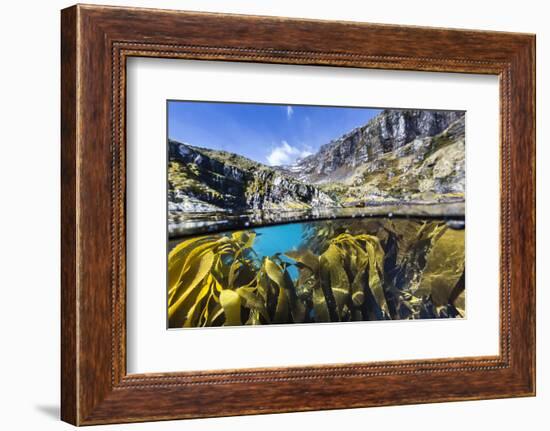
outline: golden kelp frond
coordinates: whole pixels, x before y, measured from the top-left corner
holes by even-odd
[[[302,300],[297,297],[295,287],[287,269],[288,264],[277,257],[265,258],[260,264],[252,249],[255,239],[255,232],[234,232],[231,236],[219,235],[207,236],[184,241],[174,248],[169,254],[168,318],[170,327],[189,327],[277,323],[289,323],[303,320],[306,308]]]
[[[221,292],[226,288],[235,289],[251,280],[256,271],[252,260],[247,257],[255,238],[255,234],[242,232],[229,237],[222,235],[213,235],[189,239],[179,244],[168,254],[168,317],[170,327],[185,327],[208,326],[219,324],[226,317],[223,306],[220,301]],[[235,302],[226,299],[224,303],[228,307]]]
[[[361,305],[364,297],[364,289],[370,290],[380,308],[386,313],[388,312],[387,306],[382,286],[383,263],[384,259],[384,251],[377,237],[372,235],[362,234],[357,235],[341,234],[331,242],[340,249],[344,258],[346,272],[353,275],[354,301],[355,305]],[[360,282],[366,276],[367,284]]]
[[[452,304],[458,309],[461,315],[464,315],[464,287],[465,257],[464,236],[461,232],[448,228],[434,236],[433,244],[426,258],[426,265],[421,275],[418,289],[414,292],[416,296],[429,296],[435,307],[442,307]]]
[[[353,235],[342,233],[328,241],[328,247],[319,257],[308,250],[291,251],[284,254],[294,260],[299,272],[296,288],[297,296],[311,300],[313,307],[312,319],[316,322],[353,320],[353,314],[361,314],[359,308],[363,306],[367,294],[371,295],[382,312],[388,314],[388,309],[382,286],[382,280],[384,252],[377,237],[365,234]]]

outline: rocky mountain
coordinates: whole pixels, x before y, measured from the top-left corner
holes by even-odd
[[[296,210],[305,210],[317,207],[338,206],[338,203],[318,188],[286,175],[280,170],[271,168],[241,156],[232,153],[201,148],[174,141],[169,141],[169,211],[179,211],[202,212],[231,210],[242,211],[275,210],[283,211]]]
[[[304,158],[289,169],[296,177],[305,182],[317,184],[344,180],[350,177],[356,168],[366,163],[375,161],[415,140],[438,135],[458,119],[463,118],[464,113],[459,111],[396,110],[385,110],[363,126],[355,129],[337,139],[322,146],[317,153]]]
[[[231,210],[235,212],[261,212],[280,213],[342,207],[358,207],[408,201],[417,203],[456,202],[464,199],[465,183],[465,113],[455,111],[385,110],[366,124],[321,147],[318,152],[302,159],[292,166],[271,167],[233,153],[203,148],[169,140],[168,196],[170,220],[180,220],[182,215],[193,213],[216,213]]]
[[[357,140],[356,136],[365,136],[372,132],[371,123],[378,127],[384,119],[379,116],[363,128],[357,130],[355,135],[347,135],[324,149],[323,157],[318,152],[316,160],[303,160],[289,170],[290,173],[300,172],[298,179],[315,185],[345,206],[367,206],[372,204],[396,201],[413,201],[425,203],[463,200],[465,189],[465,118],[463,113],[437,113],[421,112],[412,126],[417,126],[418,136],[407,142],[401,137],[407,133],[393,129],[396,139],[391,145],[377,146],[380,140]],[[366,153],[363,162],[358,163],[356,158],[344,156],[345,152],[341,149],[356,139],[353,149],[357,158]],[[435,135],[422,136],[437,131]],[[317,173],[325,169],[321,176]],[[397,118],[406,118],[406,114]],[[389,116],[395,118],[394,112]]]

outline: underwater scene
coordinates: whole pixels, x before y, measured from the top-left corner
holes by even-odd
[[[222,233],[196,236],[170,243],[168,263],[168,320],[170,328],[191,327],[336,322],[465,317],[465,287],[464,224],[463,220],[396,218],[395,217],[329,220],[286,224]]]
[[[167,262],[166,308],[168,329],[229,326],[455,318],[466,317],[465,242],[465,124],[465,111],[186,101],[167,101],[167,197],[166,202]]]

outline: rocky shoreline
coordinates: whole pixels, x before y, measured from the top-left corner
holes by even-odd
[[[465,221],[465,201],[459,201],[443,203],[411,203],[402,201],[389,204],[377,204],[361,208],[329,208],[310,210],[280,212],[258,211],[245,213],[225,211],[217,212],[208,211],[204,212],[187,213],[178,220],[173,220],[168,227],[168,234],[170,239],[180,238],[192,235],[250,228],[280,224],[351,218],[410,218],[439,219],[456,221],[458,226]]]

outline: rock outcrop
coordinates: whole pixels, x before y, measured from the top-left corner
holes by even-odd
[[[465,191],[465,139],[464,116],[461,116],[436,136],[418,137],[407,143],[389,151],[381,153],[371,159],[352,167],[348,167],[346,177],[337,180],[319,182],[316,185],[346,206],[365,206],[375,203],[394,201],[413,201],[423,203],[463,200]]]
[[[169,210],[195,212],[232,210],[237,211],[280,210],[304,210],[319,207],[339,206],[339,204],[318,188],[312,185],[303,183],[279,170],[268,167],[238,155],[196,147],[174,141],[169,141]]]
[[[398,110],[385,110],[363,126],[355,129],[337,139],[322,146],[317,153],[304,158],[290,168],[291,172],[298,173],[298,178],[309,183],[325,183],[344,180],[352,174],[355,168],[367,162],[374,161],[386,154],[396,150],[416,139],[437,135],[458,119],[463,118],[464,113],[459,111]]]

